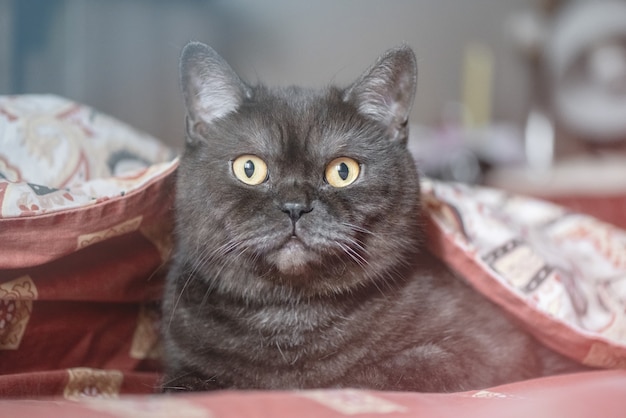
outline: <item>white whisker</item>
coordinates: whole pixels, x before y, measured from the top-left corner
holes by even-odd
[[[346,254],[356,263],[361,267],[364,268],[368,266],[369,262],[355,250],[349,246],[343,243],[339,242],[338,241],[338,245],[341,247],[345,254]]]
[[[371,231],[363,227],[346,222],[342,222],[343,225],[348,227],[354,231],[357,232],[368,234],[374,234]]]
[[[205,267],[210,262],[223,258],[225,255],[234,250],[241,244],[236,241],[229,241],[215,248],[205,247],[200,250],[194,258],[194,261],[189,270],[184,284],[173,306],[168,323],[168,328],[171,326],[174,316],[180,302],[181,298],[198,271]],[[207,293],[212,291],[215,282],[212,280]],[[224,265],[222,269],[226,266]]]

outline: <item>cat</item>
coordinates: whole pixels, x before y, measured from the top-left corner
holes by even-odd
[[[419,172],[408,149],[408,119],[416,90],[417,68],[414,52],[406,45],[389,50],[348,88],[329,87],[321,90],[294,87],[274,88],[247,85],[213,49],[199,42],[188,43],[181,54],[181,83],[186,109],[186,145],[177,173],[176,240],[163,301],[164,392],[227,389],[357,388],[442,392],[476,389],[549,374],[572,363],[543,347],[427,251],[422,227]]]

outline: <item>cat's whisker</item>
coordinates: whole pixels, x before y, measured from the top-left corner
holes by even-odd
[[[211,247],[204,246],[200,249],[196,249],[196,254],[189,258],[195,260],[190,269],[189,274],[193,276],[206,261],[212,258],[211,251],[215,252],[216,250],[212,250]]]
[[[233,257],[229,258],[227,262],[220,267],[215,274],[215,278],[219,277],[224,270],[231,267],[247,252],[249,248],[245,247],[241,248],[241,242],[233,242],[233,245],[229,247],[231,247],[230,252],[232,252],[236,249],[238,250]],[[211,280],[209,285],[201,302],[200,306],[205,306],[207,302],[210,295],[218,284],[218,280]]]
[[[187,278],[183,286],[183,287],[178,295],[171,312],[167,328],[169,329],[171,326],[177,309],[183,294],[191,281],[193,275],[190,274]]]
[[[363,227],[346,222],[342,222],[343,225],[348,227],[353,230],[353,231],[362,233],[369,234],[373,235],[374,233],[371,231]]]
[[[233,256],[229,258],[227,262],[222,264],[222,265],[215,273],[215,277],[219,278],[222,273],[225,269],[230,269],[234,265],[239,262],[249,249],[248,247],[242,247],[242,243],[240,241],[233,249]],[[219,280],[211,280],[210,284],[207,289],[202,299],[201,306],[205,306],[207,302],[209,297],[219,282]],[[234,249],[238,249],[236,253],[234,253]],[[241,264],[247,264],[245,261]]]
[[[177,388],[175,387],[170,387],[166,385],[169,385],[175,381],[188,376],[192,374],[194,372],[187,372],[187,373],[176,375],[176,376],[169,379],[168,380],[161,383],[161,386],[165,388]]]
[[[189,383],[202,382],[202,384],[207,386],[217,380],[215,375],[205,379],[184,379],[191,375],[195,372],[187,372],[189,373],[180,374],[175,377],[171,378],[166,381],[161,382],[160,387],[161,391],[189,391],[190,389]],[[183,384],[181,385],[180,383],[184,383],[188,383],[187,385]],[[180,384],[172,384],[174,383],[178,383]]]
[[[239,243],[236,241],[229,241],[216,249],[215,249],[211,258],[215,258],[216,259],[220,258],[224,256],[238,247]]]
[[[373,275],[369,269],[364,268],[364,273],[365,279],[358,284],[362,287],[366,287],[366,286],[371,283],[385,299],[387,297],[386,293],[378,284],[387,284],[386,279],[384,275],[379,273],[373,273]]]
[[[367,254],[369,253],[367,249],[364,247],[363,243],[354,239],[347,237],[343,238],[359,250]]]
[[[349,246],[343,243],[339,242],[338,245],[343,249],[344,253],[348,255],[351,259],[361,267],[365,269],[369,264],[368,260],[366,259],[355,250]]]
[[[279,341],[275,341],[275,345],[277,348],[280,354],[285,362],[285,363],[290,364],[290,363],[285,355],[282,350],[278,342]]]
[[[168,323],[168,329],[171,325],[181,299],[183,295],[196,273],[211,262],[222,257],[237,247],[238,243],[235,241],[229,241],[212,250],[210,247],[204,247],[193,257],[195,260],[188,273],[184,284],[174,304]],[[213,282],[212,283],[207,294],[212,290]]]

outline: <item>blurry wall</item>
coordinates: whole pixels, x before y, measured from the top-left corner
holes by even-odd
[[[513,13],[533,8],[536,2],[532,0],[323,0],[311,1],[289,0],[256,1],[252,0],[105,0],[0,0],[0,93],[55,93],[89,104],[175,145],[182,144],[183,108],[178,90],[177,61],[181,49],[188,40],[200,40],[215,46],[248,81],[262,80],[265,84],[323,86],[329,81],[345,85],[362,72],[383,51],[404,41],[416,50],[419,68],[419,87],[412,120],[424,124],[436,124],[446,103],[460,100],[464,51],[469,42],[480,42],[492,50],[494,59],[493,118],[520,122],[525,115],[529,94],[529,80],[522,58],[518,56],[508,33],[507,22]]]

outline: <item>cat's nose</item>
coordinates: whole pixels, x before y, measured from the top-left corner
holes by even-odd
[[[288,214],[291,220],[295,223],[300,219],[303,214],[311,212],[314,209],[309,205],[305,204],[296,202],[286,202],[281,205],[281,209],[284,213]]]

